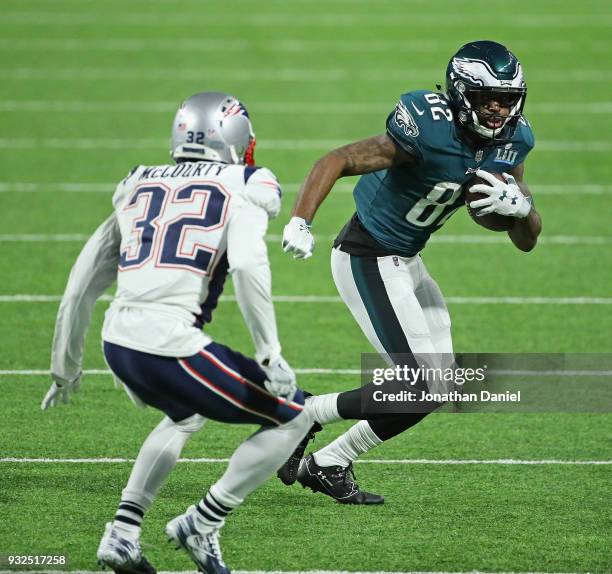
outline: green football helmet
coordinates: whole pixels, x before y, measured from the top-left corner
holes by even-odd
[[[475,41],[462,46],[449,62],[446,73],[446,82],[447,96],[459,124],[484,139],[498,143],[512,138],[524,107],[527,91],[520,62],[504,45],[491,41]],[[498,107],[509,107],[509,114],[505,117],[486,106],[491,101],[497,102]]]

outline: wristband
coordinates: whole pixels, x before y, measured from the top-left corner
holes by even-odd
[[[533,203],[530,196],[524,196],[525,200],[518,211],[516,213],[516,218],[523,219],[527,217],[531,211],[533,206]]]

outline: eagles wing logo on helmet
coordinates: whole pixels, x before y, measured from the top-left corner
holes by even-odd
[[[459,57],[455,57],[452,61],[453,70],[460,76],[467,78],[476,85],[481,86],[500,86],[500,81],[492,69],[485,61]],[[521,68],[518,61],[514,71],[512,82],[503,81],[502,85],[514,85],[514,80],[521,76]]]
[[[404,131],[405,135],[412,137],[417,137],[419,134],[419,129],[412,115],[403,103],[400,100],[395,110],[394,119],[395,123]]]

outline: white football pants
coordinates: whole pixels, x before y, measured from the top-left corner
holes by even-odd
[[[429,274],[420,256],[408,257],[393,256],[377,257],[356,257],[334,247],[331,256],[331,267],[334,280],[340,295],[372,346],[381,354],[400,353],[429,354],[441,353],[452,354],[451,323],[449,313],[438,285]]]

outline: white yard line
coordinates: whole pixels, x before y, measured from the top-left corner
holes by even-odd
[[[448,571],[406,571],[402,572],[398,571],[335,571],[311,569],[313,570],[287,571],[266,571],[258,570],[254,571],[242,570],[231,570],[235,574],[578,574],[576,573],[542,572],[524,572],[520,571],[504,572],[497,572],[474,570],[468,572]],[[38,574],[100,574],[100,570],[93,571],[83,570],[19,570],[25,572],[30,572]],[[158,574],[193,574],[194,570],[184,571],[161,571],[157,570]],[[0,570],[0,574],[15,574],[16,570]]]
[[[414,69],[401,75],[397,70],[391,70],[386,74],[381,74],[381,69],[363,69],[354,71],[342,68],[257,68],[248,68],[242,69],[217,67],[213,69],[197,68],[165,68],[161,67],[149,68],[145,71],[139,68],[122,67],[118,68],[106,67],[89,67],[85,68],[71,67],[43,68],[17,67],[15,68],[0,68],[0,75],[4,78],[21,81],[109,80],[136,81],[141,82],[145,80],[153,81],[171,78],[175,81],[184,80],[201,80],[205,77],[217,80],[240,82],[296,82],[300,83],[342,81],[372,78],[373,74],[380,79],[392,80],[394,76],[398,81],[414,78],[433,78],[439,76],[441,70],[427,69]]]
[[[435,244],[508,244],[508,238],[506,234],[468,235],[443,235],[433,236],[430,241]],[[538,238],[538,243],[542,244],[565,245],[602,245],[612,242],[612,235],[608,236],[579,236],[557,235],[544,235]]]
[[[612,460],[562,460],[554,459],[532,460],[508,459],[488,459],[483,460],[475,459],[362,459],[354,462],[361,464],[410,465],[511,465],[540,466],[548,465],[571,466],[597,466],[612,465]],[[107,464],[130,463],[136,459],[119,457],[73,458],[46,458],[24,457],[1,457],[0,463],[30,463],[53,464],[61,463],[74,464]],[[227,463],[229,458],[179,458],[177,462],[186,463]]]
[[[108,80],[138,82],[164,80],[200,80],[206,76],[212,81],[255,82],[286,82],[307,83],[312,82],[377,81],[388,82],[395,81],[407,86],[413,81],[438,81],[444,68],[434,68],[422,69],[416,68],[404,69],[400,67],[390,68],[298,68],[246,68],[242,69],[230,68],[160,68],[122,67],[118,68],[106,67],[59,67],[55,68],[29,67],[18,67],[10,68],[2,67],[0,73],[4,79],[24,81],[48,81],[59,82],[67,80],[87,81],[96,80]],[[609,82],[612,77],[612,72],[608,68],[597,69],[541,70],[529,81],[533,83],[566,83],[572,81]]]
[[[568,377],[576,378],[583,377],[612,377],[612,371],[607,370],[507,370],[490,370],[488,374],[501,376]],[[359,369],[307,368],[297,368],[293,370],[298,374],[325,375],[359,375],[363,372]],[[7,370],[0,370],[0,376],[49,376],[51,372],[47,369],[11,369]],[[89,376],[106,376],[111,374],[111,371],[107,369],[88,369],[83,371],[83,374]]]
[[[163,149],[168,143],[162,139],[144,138],[129,139],[124,138],[0,138],[0,148],[9,150],[26,149],[77,149],[98,151],[104,149],[118,150],[153,149]],[[279,139],[263,141],[257,145],[260,149],[278,151],[304,151],[327,150],[345,145],[350,140],[312,139],[308,140]],[[612,141],[593,141],[546,140],[538,142],[538,152],[561,152],[584,153],[607,152],[612,151]]]
[[[451,304],[484,305],[499,304],[510,305],[612,305],[612,297],[551,297],[493,296],[446,296],[445,301]],[[281,303],[311,303],[315,304],[342,303],[342,299],[338,296],[328,295],[276,295],[272,297],[274,302]],[[0,303],[36,303],[57,302],[61,300],[61,295],[12,294],[10,295],[0,295]],[[236,298],[232,295],[220,297],[220,302],[235,302]],[[100,298],[103,302],[113,299],[109,296],[105,295]]]
[[[341,571],[313,570],[303,571],[253,571],[231,570],[235,574],[577,574],[575,573],[557,573],[535,572],[489,572],[473,570],[468,572],[444,571],[421,571],[399,572],[375,571],[375,572]],[[37,574],[100,574],[100,571],[74,570],[67,571],[53,570],[24,570],[24,572],[34,572]],[[194,570],[187,571],[158,571],[158,574],[193,574]],[[0,574],[15,574],[15,570],[11,570],[4,571],[0,570]]]
[[[137,102],[131,101],[33,100],[1,100],[0,105],[0,112],[44,112],[86,113],[95,112],[136,113],[173,113],[178,105],[177,101],[163,101]],[[389,113],[396,102],[378,103],[338,102],[264,102],[249,104],[249,110],[256,114],[277,114],[356,115],[380,115]],[[570,103],[562,102],[539,102],[529,105],[529,114],[573,114],[577,115],[592,114],[612,114],[612,101],[598,102]]]
[[[359,26],[382,28],[399,28],[406,33],[412,29],[427,25],[439,28],[456,28],[463,25],[490,25],[492,18],[486,13],[475,12],[450,14],[411,10],[408,17],[386,12],[368,13],[331,11],[323,13],[310,13],[303,11],[299,14],[254,11],[250,13],[235,11],[214,14],[216,26],[281,28],[281,31],[310,27],[318,28],[325,27],[335,29],[345,27],[351,28]],[[117,15],[103,11],[79,12],[13,10],[3,13],[2,25],[24,24],[31,26],[41,26],[60,25],[64,27],[98,26],[102,20],[106,26],[124,26],[154,28],[177,26],[184,30],[204,24],[202,12],[183,12],[166,14],[162,17],[155,13],[136,13],[123,12]],[[538,14],[520,12],[513,15],[512,24],[518,28],[554,28],[571,29],[587,27],[600,28],[612,28],[612,18],[607,14]]]
[[[0,182],[0,193],[31,193],[29,192],[44,193],[72,192],[85,193],[106,193],[113,194],[118,182],[99,183],[85,182]]]
[[[612,297],[464,297],[445,297],[445,302],[453,304],[502,304],[521,305],[528,304],[539,305],[543,304],[566,305],[608,305],[612,304]]]
[[[21,302],[28,303],[36,303],[59,302],[61,299],[61,295],[39,295],[19,294],[14,295],[0,295],[0,303],[17,303]],[[102,295],[98,300],[105,301],[111,301],[113,297],[106,295]]]
[[[488,244],[508,244],[509,240],[506,234],[501,233],[499,234],[481,234],[477,235],[463,234],[447,234],[433,235],[429,241],[434,244],[446,245],[463,244],[475,244],[479,245]],[[588,236],[544,235],[538,238],[538,244],[565,245],[604,245],[612,243],[612,235],[608,236]],[[270,243],[280,243],[282,239],[281,235],[270,234],[266,236],[266,241]],[[315,234],[314,237],[319,241],[332,241],[336,238],[337,234],[325,236]],[[2,242],[4,236],[0,234],[0,242]]]
[[[60,192],[73,193],[103,193],[112,194],[118,182],[14,182],[0,181],[0,193],[56,193]],[[535,195],[603,195],[612,194],[612,185],[552,183],[542,184],[530,183],[530,188]],[[340,182],[334,186],[333,193],[352,193],[356,183]],[[283,193],[294,193],[298,191],[301,185],[300,181],[299,182],[282,183]]]
[[[0,243],[29,243],[72,242],[83,243],[89,238],[89,234],[66,233],[62,234],[0,234]],[[429,240],[434,244],[446,245],[463,244],[507,244],[509,240],[505,234],[487,234],[473,235],[465,234],[457,235],[450,234],[434,236]],[[564,245],[605,245],[612,242],[612,236],[580,236],[553,235],[540,237],[539,244]],[[265,237],[268,243],[280,243],[281,235],[270,234]],[[314,235],[318,241],[331,241],[335,238],[336,234],[326,236]]]
[[[0,234],[0,242],[15,242],[19,243],[38,242],[85,242],[90,236],[86,234]]]

